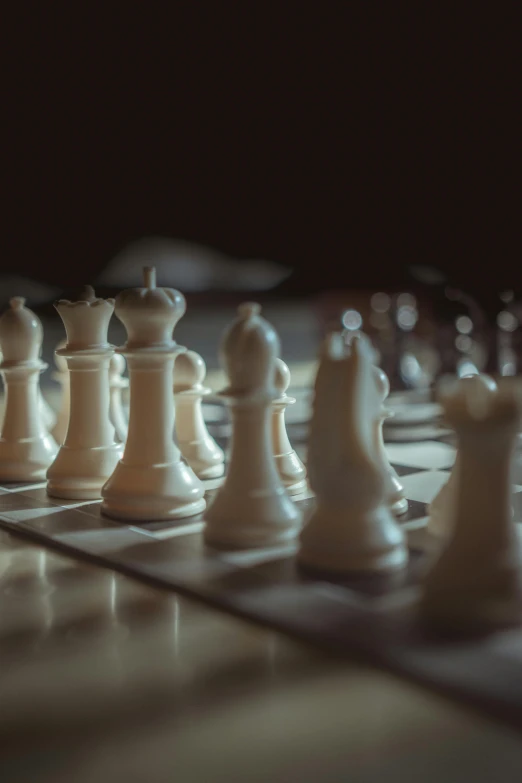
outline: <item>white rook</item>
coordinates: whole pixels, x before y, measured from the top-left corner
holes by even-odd
[[[67,335],[67,344],[56,351],[57,356],[66,359],[69,372],[70,414],[65,440],[47,474],[47,491],[50,496],[72,499],[95,499],[101,497],[101,488],[113,471],[121,454],[121,447],[115,442],[114,429],[109,418],[109,363],[115,349],[107,342],[108,325],[114,309],[114,300],[97,298],[92,288],[88,285],[79,301],[59,300],[55,306],[64,323]]]

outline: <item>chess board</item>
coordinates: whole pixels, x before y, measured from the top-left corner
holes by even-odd
[[[204,518],[194,517],[178,522],[159,522],[127,525],[101,517],[98,502],[71,502],[48,498],[44,483],[0,486],[0,526],[56,548],[166,589],[189,595],[223,610],[306,641],[340,655],[355,656],[402,675],[522,728],[522,628],[473,639],[436,638],[421,622],[417,609],[422,574],[439,546],[426,529],[427,505],[447,478],[456,454],[450,435],[436,424],[422,425],[433,437],[414,440],[419,425],[404,429],[387,446],[390,460],[401,477],[409,502],[409,511],[401,522],[407,533],[411,555],[408,569],[389,578],[377,577],[335,582],[302,574],[296,563],[296,545],[292,544],[274,549],[243,551],[214,550],[203,543]],[[305,447],[306,424],[295,421],[289,427],[290,437],[299,450]],[[513,486],[516,517],[522,518],[522,483]],[[314,498],[309,493],[296,498],[306,517],[313,507]],[[226,442],[226,423],[217,421],[211,426],[216,437]],[[207,488],[209,500],[215,490],[215,483]]]

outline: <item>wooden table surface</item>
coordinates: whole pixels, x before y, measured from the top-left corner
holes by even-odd
[[[2,532],[0,543],[0,776],[1,782],[113,783],[220,781],[425,781],[513,781],[522,779],[522,739],[514,733],[399,680],[354,662],[337,660],[286,639],[181,598],[156,591],[113,573],[77,562]]]

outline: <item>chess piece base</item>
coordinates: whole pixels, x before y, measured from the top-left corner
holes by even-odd
[[[188,443],[181,441],[177,441],[182,455],[199,479],[203,480],[221,477],[224,475],[225,469],[223,453],[219,448],[212,449],[212,444],[205,443]]]
[[[27,481],[45,479],[47,469],[54,460],[58,447],[50,435],[43,435],[36,438],[19,441],[8,441],[0,438],[0,480],[7,481]]]
[[[101,493],[103,500],[100,511],[104,516],[123,521],[153,521],[174,520],[197,515],[206,509],[203,486],[188,466],[179,461],[170,464],[149,467],[131,466],[120,461],[112,475],[103,488]]]
[[[121,456],[122,444],[113,444],[109,446],[92,449],[75,449],[65,446],[61,447],[55,460],[47,472],[47,494],[52,497],[81,500],[100,499],[102,488],[114,470]]]
[[[301,514],[283,489],[272,493],[255,497],[242,498],[236,492],[232,498],[229,493],[222,490],[222,494],[218,494],[205,515],[206,525],[204,536],[207,544],[222,548],[243,549],[276,546],[295,539],[301,528]],[[248,508],[248,515],[243,511]]]
[[[371,511],[355,513],[344,509],[328,508],[324,506],[316,509],[301,535],[301,546],[298,556],[299,564],[308,570],[337,573],[386,572],[406,567],[408,560],[408,552],[404,535],[386,507],[382,506]]]

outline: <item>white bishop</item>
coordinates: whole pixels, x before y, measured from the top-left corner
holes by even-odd
[[[234,548],[268,547],[280,544],[296,537],[301,525],[301,514],[289,497],[282,483],[275,465],[271,433],[272,402],[278,395],[274,384],[276,359],[279,349],[279,340],[274,329],[260,314],[260,306],[253,303],[245,303],[238,308],[238,316],[226,333],[222,342],[221,357],[231,385],[220,394],[230,403],[233,427],[230,461],[227,475],[206,515],[205,539],[211,544]]]

